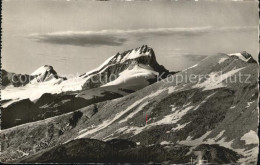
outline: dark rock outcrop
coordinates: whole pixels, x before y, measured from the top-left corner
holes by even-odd
[[[193,153],[189,153],[189,149],[188,146],[176,145],[171,145],[165,146],[159,145],[143,146],[139,146],[133,145],[136,143],[130,141],[117,139],[107,142],[105,142],[93,139],[77,139],[50,149],[46,150],[46,151],[29,157],[21,160],[20,159],[19,163],[83,163],[148,163],[162,163],[181,164],[190,162],[190,158],[193,158],[193,163],[198,163],[197,155]],[[202,154],[202,158],[212,163],[220,164],[233,163],[237,161],[239,157],[235,152],[226,148],[215,145],[200,145],[194,150],[199,150]]]
[[[15,87],[25,86],[27,84],[32,80],[36,78],[36,76],[34,76],[26,74],[18,74],[10,72],[7,72],[7,71],[3,69],[1,70],[2,74],[2,85],[1,83],[2,88],[3,88],[9,85],[13,85]]]

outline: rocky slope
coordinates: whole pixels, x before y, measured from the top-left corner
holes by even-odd
[[[2,83],[1,87],[4,88],[7,86],[12,85],[15,87],[23,86],[29,83],[30,81],[28,80],[31,80],[35,78],[35,76],[33,76],[25,74],[24,75],[22,74],[17,74],[10,72],[5,71],[7,70],[2,69],[1,73],[2,79]],[[20,77],[22,81],[19,81]]]
[[[110,101],[103,102],[81,108],[77,112],[69,113],[41,121],[30,123],[7,129],[2,131],[2,153],[0,157],[3,162],[63,162],[61,155],[67,158],[66,162],[84,162],[89,160],[105,162],[112,162],[106,159],[113,152],[114,162],[130,162],[136,160],[135,163],[147,163],[151,162],[162,163],[186,163],[192,158],[200,157],[212,163],[256,163],[258,151],[258,138],[257,134],[258,120],[258,65],[247,52],[236,54],[220,54],[208,57],[198,64],[174,75],[146,87],[129,95]],[[124,139],[137,144],[126,148],[118,149],[114,152],[110,151],[113,145],[108,142],[117,139]],[[103,150],[104,155],[97,158],[96,152]],[[94,150],[93,154],[82,152],[90,148]],[[99,140],[94,143],[87,138]],[[76,152],[79,147],[81,152]],[[92,158],[87,160],[83,158]]]
[[[121,86],[109,86],[107,87],[103,87],[86,90],[78,93],[66,93],[54,94],[46,93],[42,95],[39,99],[33,102],[31,100],[27,99],[16,101],[7,106],[2,108],[2,112],[1,121],[2,121],[1,128],[4,129],[10,128],[19,125],[27,123],[45,119],[51,117],[74,111],[81,108],[85,107],[89,105],[104,101],[110,100],[121,97],[133,92],[134,91],[117,88]]]

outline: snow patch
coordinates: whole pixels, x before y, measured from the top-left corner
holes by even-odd
[[[168,94],[170,94],[174,92],[175,92],[176,87],[174,86],[172,86],[168,88]]]
[[[145,100],[147,99],[147,100],[146,102],[141,105],[135,110],[122,120],[118,122],[121,123],[125,122],[129,119],[130,119],[139,112],[147,105],[149,104],[149,100],[148,99],[151,98],[158,96],[158,95],[164,91],[166,90],[162,89],[159,89],[161,90],[156,90],[158,91],[154,92],[151,94],[139,100],[130,106],[125,110],[127,112],[132,109],[136,106],[141,103]]]
[[[132,118],[138,113],[147,105],[150,103],[147,101],[146,102],[139,106],[134,112],[130,113],[127,117],[120,121],[118,122],[121,123],[126,122],[128,120]]]
[[[159,144],[162,145],[168,145],[172,144],[172,142],[164,141],[163,141]]]
[[[224,137],[218,141],[217,142],[218,144],[226,148],[228,148],[232,150],[236,150],[231,147],[231,146],[234,140],[228,141],[226,141],[226,137]]]
[[[177,110],[176,110],[171,114],[167,115],[162,119],[154,123],[152,123],[152,125],[156,125],[169,124],[173,124],[178,122],[182,117],[188,113],[188,111],[189,111],[195,106],[190,106],[183,109]]]
[[[136,135],[142,132],[143,130],[148,129],[154,126],[168,124],[173,124],[178,122],[181,118],[183,116],[191,109],[194,107],[192,106],[188,107],[184,108],[186,109],[181,109],[177,111],[172,114],[166,116],[162,119],[156,122],[152,123],[150,123],[142,127],[133,126],[129,127],[127,126],[122,128],[122,130],[120,130],[120,132],[117,130],[116,133],[120,133],[125,134],[132,133],[134,135]],[[185,123],[187,124],[179,125],[174,129],[181,129],[185,127],[185,126],[190,123]],[[82,137],[84,137],[83,135]]]
[[[194,68],[198,66],[198,64],[196,64],[188,68],[183,70],[184,71],[186,71],[190,69]]]
[[[174,106],[176,105],[171,105],[169,106],[173,109],[170,111],[174,111],[179,107]]]
[[[229,108],[232,109],[233,109],[237,106],[233,106],[231,107]]]
[[[191,122],[187,122],[189,123],[182,124],[178,124],[177,127],[172,128],[171,131],[175,131],[179,130],[183,128]]]
[[[250,131],[242,136],[240,140],[244,140],[246,145],[254,144],[258,144],[259,142],[258,136],[256,132],[252,130],[250,130]]]
[[[247,59],[240,53],[234,53],[232,54],[228,54],[228,56],[236,56],[243,61],[247,62],[251,57]]]
[[[166,90],[162,89],[161,90],[157,90],[157,91],[139,100],[135,102],[126,109],[118,113],[113,117],[115,118],[105,120],[105,121],[98,125],[94,128],[86,132],[81,134],[77,137],[75,139],[83,138],[84,137],[88,135],[92,134],[101,130],[107,127],[113,123],[121,117],[127,113],[131,110],[136,106],[143,102],[143,101],[152,97],[154,97],[158,95],[162,92]],[[130,113],[126,119],[126,120],[124,119],[118,122],[121,123],[126,121],[137,113],[135,110],[134,112]],[[137,110],[138,111],[142,110],[141,109],[141,108]]]
[[[200,104],[196,106],[193,110],[197,110],[200,106],[207,102],[208,99],[212,96],[216,94],[216,92],[215,92],[211,94],[206,97]]]
[[[22,153],[22,156],[28,156],[30,154],[25,152],[24,152],[20,150],[16,150],[21,153]]]
[[[180,141],[178,143],[183,145],[196,146],[197,146],[203,143],[203,140],[213,131],[209,131],[207,132],[199,138],[192,140],[192,137],[190,136],[187,137],[186,140]]]
[[[213,131],[209,131],[207,132],[199,138],[192,140],[192,137],[190,136],[187,137],[186,140],[180,141],[178,143],[183,145],[192,146],[190,149],[191,150],[190,152],[197,146],[203,144],[217,144],[224,147],[232,150],[246,157],[238,160],[238,162],[243,163],[248,163],[252,161],[255,161],[256,163],[258,152],[258,146],[249,150],[243,149],[236,149],[232,147],[232,146],[234,139],[229,141],[226,141],[226,137],[221,138],[224,134],[225,130],[223,130],[214,138],[208,138],[207,140],[208,135]],[[258,138],[255,132],[251,130],[240,139],[242,140],[247,140],[246,143],[249,144],[253,144],[251,143],[258,144]],[[217,139],[222,138],[219,140]]]
[[[258,146],[255,147],[249,150],[245,151],[244,152],[243,154],[244,158],[240,158],[238,161],[238,163],[244,163],[242,164],[248,163],[248,164],[252,162],[257,162],[259,149]]]
[[[242,68],[234,69],[228,72],[223,74],[220,72],[214,72],[210,73],[207,77],[209,78],[207,79],[203,82],[197,84],[192,87],[194,88],[203,88],[203,90],[210,90],[223,87],[227,86],[223,83],[223,81],[232,76],[241,70],[245,68],[244,67]]]
[[[215,138],[216,140],[222,137],[225,131],[226,130],[222,130]]]
[[[229,58],[223,57],[222,59],[221,57],[218,63],[220,64],[227,60]]]
[[[130,67],[119,74],[119,78],[118,76],[115,80],[108,83],[102,86],[109,86],[123,84],[128,84],[133,86],[134,85],[149,85],[149,81],[148,83],[147,79],[155,78],[158,73],[159,72],[154,71],[151,67],[140,64],[136,64],[133,68]]]
[[[208,143],[206,144],[215,144],[216,141],[222,137],[225,131],[226,130],[222,130],[216,137],[212,138],[208,138],[206,142]]]
[[[256,101],[250,101],[252,102],[248,102],[246,108],[250,108],[248,107],[252,106],[250,105]]]

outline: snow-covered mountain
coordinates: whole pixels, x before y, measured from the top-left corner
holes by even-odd
[[[100,66],[93,70],[83,74],[81,76],[69,79],[59,76],[52,66],[46,65],[42,66],[26,77],[28,79],[25,83],[17,85],[11,82],[17,75],[13,73],[11,75],[5,74],[4,76],[8,83],[4,83],[5,88],[2,91],[2,99],[3,115],[2,120],[5,121],[1,128],[7,128],[24,123],[31,122],[62,114],[67,113],[91,104],[99,102],[113,99],[124,96],[128,94],[143,88],[157,81],[157,77],[164,78],[170,74],[175,73],[167,70],[162,66],[157,63],[153,49],[145,45],[138,48],[126,51],[122,53],[118,53],[107,60]],[[18,83],[20,77],[24,77],[18,75]],[[29,113],[34,115],[26,115]]]
[[[18,74],[10,72],[5,71],[7,70],[2,70],[2,87],[12,86],[15,87],[20,87],[32,84],[34,84],[47,83],[45,82],[56,84],[54,83],[59,83],[65,80],[67,78],[58,76],[57,72],[53,69],[53,67],[48,65],[44,65],[36,70],[31,74]]]
[[[83,89],[87,89],[95,87],[106,86],[120,85],[124,85],[125,88],[133,90],[137,90],[151,84],[151,82],[155,82],[157,78],[161,74],[163,75],[162,78],[164,78],[171,73],[161,65],[157,63],[155,55],[153,49],[145,45],[141,46],[141,47],[123,52],[124,53],[118,53],[107,60],[99,67],[91,71],[81,75],[80,77],[86,78],[89,80],[83,85]]]
[[[258,121],[258,64],[247,52],[230,54],[219,54],[208,57],[199,63],[189,68],[123,97],[83,107],[74,112],[68,113],[41,121],[25,124],[4,130],[0,133],[5,135],[2,144],[1,160],[5,162],[11,161],[24,162],[90,162],[88,161],[103,163],[109,162],[152,163],[188,163],[192,157],[194,161],[198,156],[212,163],[224,164],[231,163],[252,163],[256,165],[259,140],[257,135]],[[129,69],[131,65],[119,72],[120,76],[135,74],[143,67],[151,67],[154,71],[159,72],[155,67],[149,66],[142,60],[142,64],[136,65]],[[117,65],[121,66],[120,61],[125,62],[124,57],[130,59],[136,55],[126,52],[124,56],[115,56],[109,60],[113,66],[113,60],[118,61]],[[81,76],[95,75],[95,71]],[[120,79],[109,83],[120,84]],[[100,150],[104,155],[97,156]],[[84,94],[77,96],[83,98]],[[94,151],[89,154],[89,150]],[[99,67],[98,71],[103,70]],[[145,54],[140,58],[144,58]]]
[[[4,80],[6,76],[7,82],[2,85],[6,88],[1,92],[3,92],[2,99],[7,100],[13,99],[20,100],[29,98],[32,102],[38,99],[45,93],[58,94],[66,92],[78,92],[83,90],[101,87],[110,86],[114,86],[116,85],[123,89],[135,91],[147,86],[156,81],[157,77],[164,78],[169,74],[173,74],[176,72],[170,72],[161,65],[157,63],[153,49],[145,45],[138,48],[126,51],[122,53],[118,53],[105,61],[102,65],[95,69],[86,73],[82,74],[81,76],[72,78],[67,80],[66,78],[58,76],[58,75],[52,66],[45,65],[39,68],[29,75],[27,75],[30,81],[21,85],[12,85],[12,75],[17,75],[13,73],[10,75],[3,73]],[[18,86],[21,88],[15,88],[12,86]]]
[[[52,81],[54,83],[60,83],[65,80],[67,80],[67,78],[58,76],[57,72],[52,68],[54,67],[47,65],[45,65],[41,67],[34,71],[31,75],[37,77],[33,80],[29,82],[32,84],[46,82]]]

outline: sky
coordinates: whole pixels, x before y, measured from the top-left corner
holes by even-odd
[[[29,74],[38,68],[43,65],[52,65],[59,75],[84,73],[97,67],[101,64],[108,58],[120,52],[139,47],[145,44],[154,49],[158,63],[165,66],[168,70],[175,71],[184,69],[195,64],[207,56],[219,53],[231,53],[245,51],[249,52],[256,60],[258,55],[258,9],[257,2],[253,1],[231,1],[227,0],[217,1],[193,1],[187,0],[183,1],[121,2],[97,2],[78,0],[63,1],[59,0],[4,0],[2,8],[2,32],[2,68],[12,72]]]

